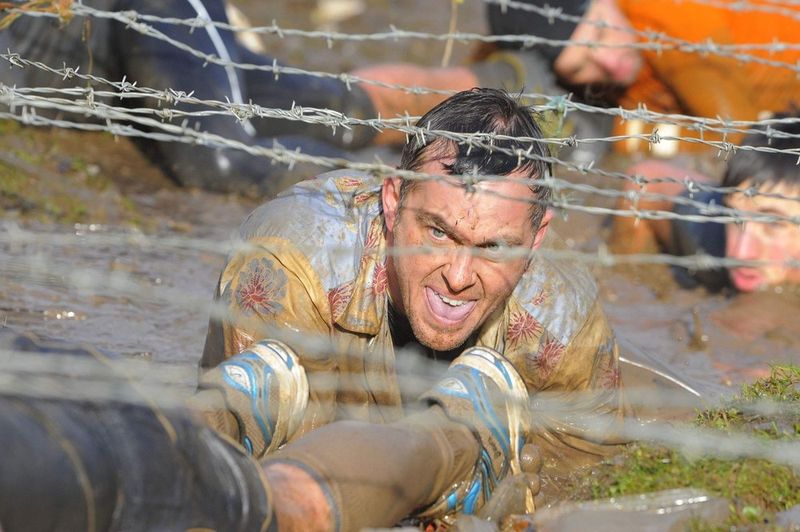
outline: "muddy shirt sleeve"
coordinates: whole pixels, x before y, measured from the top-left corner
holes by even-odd
[[[329,346],[331,320],[328,299],[316,274],[305,257],[292,244],[277,238],[266,237],[251,240],[245,248],[232,255],[220,276],[214,310],[216,317],[211,323],[201,366],[206,372],[224,360],[245,350],[255,342],[265,339],[280,340],[292,349],[299,359],[309,381],[309,405],[302,425],[307,429],[326,423],[332,419],[337,377],[336,361]],[[235,438],[234,429],[222,418],[213,424],[219,430]]]
[[[625,405],[620,383],[619,352],[615,337],[607,322],[599,301],[595,300],[590,306],[583,322],[576,324],[575,332],[565,341],[528,315],[527,320],[531,323],[521,323],[522,318],[512,313],[508,349],[530,392],[534,414],[532,432],[528,440],[538,445],[544,456],[557,466],[562,465],[570,469],[591,462],[614,452],[622,441],[620,435]]]

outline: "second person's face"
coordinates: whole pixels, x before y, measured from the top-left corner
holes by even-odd
[[[784,283],[800,283],[800,269],[789,266],[786,262],[792,260],[800,260],[800,226],[789,220],[771,222],[746,221],[741,224],[726,224],[726,257],[746,261],[763,261],[761,266],[745,266],[730,268],[729,272],[732,282],[740,291],[748,292]],[[740,211],[783,218],[800,217],[800,187],[781,184],[761,187],[758,192],[768,192],[776,197],[757,195],[751,197],[743,193],[734,193],[726,200],[729,206]],[[745,181],[739,188],[743,190],[749,188],[751,181]]]

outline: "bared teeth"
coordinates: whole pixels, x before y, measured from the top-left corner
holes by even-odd
[[[427,286],[425,290],[427,302],[430,310],[438,322],[443,323],[448,327],[455,327],[463,323],[466,318],[470,315],[475,308],[478,301],[469,299],[460,300],[447,297]]]
[[[452,299],[445,296],[437,293],[438,297],[445,303],[450,306],[456,307],[464,305],[467,301],[459,300]]]

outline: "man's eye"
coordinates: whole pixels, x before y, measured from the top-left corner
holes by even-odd
[[[783,234],[788,233],[796,226],[790,222],[785,220],[782,220],[764,224],[765,230],[765,234],[772,236],[778,236]]]
[[[509,247],[503,242],[492,242],[488,243],[484,246],[484,250],[489,254],[493,256],[499,256],[503,254],[509,250]]]
[[[430,230],[431,235],[436,239],[441,240],[445,238],[446,237],[446,233],[440,229],[435,227],[431,227]]]

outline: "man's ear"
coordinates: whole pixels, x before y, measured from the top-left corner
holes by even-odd
[[[393,231],[397,218],[400,199],[400,188],[402,184],[402,179],[398,177],[389,177],[384,180],[381,192],[381,199],[385,223],[388,230]]]
[[[550,222],[553,216],[553,212],[551,209],[547,209],[544,214],[541,222],[536,234],[534,238],[534,242],[532,248],[534,250],[538,249],[541,245],[548,230]]]

